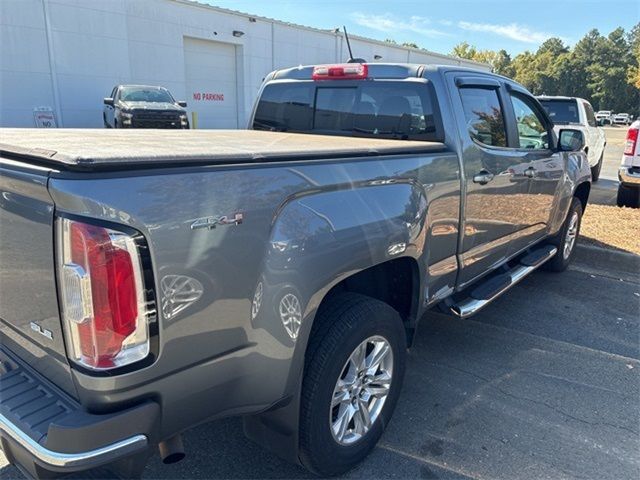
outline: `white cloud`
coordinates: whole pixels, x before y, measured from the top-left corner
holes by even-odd
[[[554,35],[544,32],[534,31],[527,27],[514,23],[503,25],[498,24],[476,23],[464,21],[460,21],[457,26],[464,30],[470,31],[491,33],[514,40],[529,43],[541,43]]]
[[[424,37],[437,37],[448,36],[451,34],[427,26],[431,23],[429,19],[421,16],[412,16],[407,20],[400,19],[390,14],[379,15],[356,12],[351,15],[352,20],[359,25],[375,30],[387,33],[411,32]]]

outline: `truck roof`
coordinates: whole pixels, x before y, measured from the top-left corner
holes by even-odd
[[[446,149],[445,144],[434,142],[394,140],[259,131],[253,130],[119,130],[97,129],[0,129],[0,156],[9,159],[25,160],[37,164],[61,169],[86,171],[97,170],[120,170],[126,168],[150,168],[160,166],[182,166],[204,164],[220,164],[294,160],[364,157],[379,155],[438,152]]]
[[[403,79],[421,76],[422,71],[431,71],[438,72],[442,74],[452,71],[464,71],[477,74],[478,73],[490,75],[503,78],[506,78],[479,68],[472,68],[463,66],[413,63],[390,63],[376,62],[374,63],[365,63],[368,69],[368,77],[375,79]],[[314,67],[335,64],[324,64],[320,63],[311,65],[303,65],[275,70],[266,78],[270,80],[279,80],[283,79],[292,80],[310,80]],[[335,65],[345,65],[345,63],[339,63]]]
[[[580,97],[562,96],[541,95],[537,95],[536,98],[541,101],[546,100],[550,101],[559,100],[575,100],[587,102],[588,101]]]

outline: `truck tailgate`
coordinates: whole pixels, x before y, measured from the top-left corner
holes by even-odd
[[[19,164],[0,160],[0,339],[3,348],[7,348],[70,395],[75,396],[75,391],[65,350],[57,300],[54,260],[53,229],[54,212],[53,203],[47,191],[48,170],[28,167]]]

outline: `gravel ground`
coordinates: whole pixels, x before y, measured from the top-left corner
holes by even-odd
[[[581,229],[581,241],[588,244],[609,248],[613,248],[633,253],[640,254],[640,209],[622,208],[614,206],[592,204],[587,206]]]
[[[581,243],[640,254],[640,209],[618,208],[615,203],[618,185],[617,172],[621,157],[627,128],[618,127],[604,128],[607,139],[603,167],[600,180],[593,184],[588,206],[585,213],[581,230]]]

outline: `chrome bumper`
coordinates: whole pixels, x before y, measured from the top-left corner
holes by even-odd
[[[12,443],[25,450],[37,464],[53,471],[76,471],[92,468],[112,462],[122,457],[145,449],[148,443],[146,435],[135,435],[104,447],[77,453],[64,453],[53,451],[41,445],[21,430],[5,416],[0,413],[0,430],[1,436],[9,440],[11,452],[4,452],[12,455],[17,454]]]
[[[636,185],[640,186],[640,171],[633,171],[628,167],[620,167],[618,173],[618,177],[621,183],[628,185]]]

